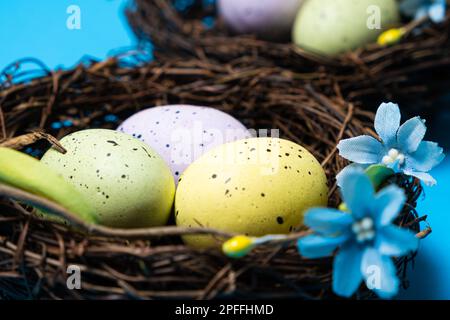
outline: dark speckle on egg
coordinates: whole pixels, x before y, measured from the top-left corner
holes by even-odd
[[[142,147],[142,148],[149,158],[151,158],[152,157],[146,149],[147,148]]]
[[[114,146],[118,146],[119,145],[116,141],[110,140],[108,140],[106,141]]]
[[[276,218],[276,220],[278,224],[283,224],[284,222],[284,221],[283,217],[279,216]]]

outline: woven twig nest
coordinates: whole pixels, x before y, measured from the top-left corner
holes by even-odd
[[[445,22],[438,24],[421,24],[421,33],[411,32],[398,44],[388,47],[380,47],[375,43],[332,59],[318,56],[304,51],[290,43],[276,43],[245,35],[232,35],[219,19],[212,28],[204,24],[204,17],[216,16],[214,5],[204,6],[202,0],[195,0],[190,8],[182,12],[175,10],[171,0],[134,0],[133,6],[127,10],[128,19],[136,35],[144,42],[150,41],[154,47],[157,57],[170,55],[214,59],[219,63],[226,62],[239,58],[248,59],[268,59],[278,66],[288,69],[294,77],[306,84],[311,84],[327,95],[332,95],[334,83],[339,85],[346,100],[374,110],[382,100],[393,100],[411,108],[416,107],[422,113],[430,108],[435,98],[446,91],[448,87],[448,80],[446,76],[450,71],[450,13]],[[416,113],[417,109],[410,112]]]
[[[210,106],[230,113],[252,128],[279,128],[281,136],[301,144],[314,154],[324,167],[331,187],[329,205],[335,207],[340,203],[335,184],[335,175],[347,164],[336,152],[336,145],[340,139],[363,134],[373,134],[370,129],[374,114],[356,108],[342,98],[338,85],[334,86],[334,95],[325,96],[281,68],[263,61],[248,63],[245,59],[219,65],[204,59],[166,59],[147,65],[122,66],[117,58],[98,63],[87,62],[71,70],[51,72],[39,69],[44,75],[32,78],[36,73],[24,74],[20,72],[5,74],[0,93],[0,145],[26,151],[38,157],[52,144],[57,144],[57,139],[73,131],[88,128],[115,128],[119,122],[138,110],[156,105],[183,103]],[[314,299],[335,297],[331,289],[331,259],[309,260],[301,257],[293,244],[262,246],[241,260],[233,260],[214,250],[199,251],[185,246],[179,236],[188,232],[219,233],[213,230],[182,229],[172,226],[140,230],[125,230],[79,225],[81,232],[38,218],[33,208],[22,203],[36,203],[71,219],[71,214],[49,201],[16,189],[0,184],[0,298],[90,298],[95,299],[134,298],[147,298],[298,297]],[[407,204],[396,222],[419,233],[419,218],[414,209],[421,190],[419,181],[399,176],[392,181],[403,187],[408,196]],[[67,268],[70,264],[79,266],[82,273],[82,290],[69,290],[66,285]],[[406,281],[405,272],[410,256],[397,260],[400,279]],[[368,290],[361,288],[356,297],[370,297]],[[55,126],[54,123],[70,123],[70,126]],[[111,116],[119,118],[116,122],[111,122]],[[302,231],[291,238],[302,236]]]

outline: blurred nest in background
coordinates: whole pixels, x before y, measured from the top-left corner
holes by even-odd
[[[216,17],[214,1],[191,0],[192,5],[180,10],[175,9],[173,5],[176,1],[166,0],[134,0],[132,6],[127,11],[128,20],[138,38],[145,43],[152,42],[157,58],[171,56],[214,60],[219,64],[238,59],[249,61],[268,61],[281,68],[301,85],[309,84],[326,95],[333,95],[337,84],[341,90],[342,96],[347,100],[367,109],[374,110],[380,102],[388,100],[400,103],[407,112],[429,116],[437,111],[432,106],[434,101],[448,90],[450,67],[450,41],[449,37],[450,17],[449,12],[444,23],[436,24],[427,24],[425,20],[420,26],[421,32],[410,32],[400,43],[386,47],[372,44],[332,59],[318,56],[307,52],[290,43],[278,43],[261,40],[249,35],[232,35]]]
[[[347,163],[337,155],[336,145],[340,139],[371,133],[372,113],[355,107],[343,97],[339,82],[333,82],[324,94],[311,85],[305,85],[305,79],[268,59],[258,58],[249,53],[226,63],[200,58],[162,58],[150,64],[141,63],[138,55],[109,59],[102,62],[88,61],[69,71],[48,71],[39,62],[35,71],[20,72],[21,61],[3,73],[0,94],[0,145],[26,151],[38,158],[56,139],[74,131],[89,128],[116,128],[120,121],[139,110],[150,106],[179,103],[210,106],[224,111],[234,116],[250,128],[278,128],[282,137],[303,145],[320,161],[326,172],[330,187],[330,206],[337,207],[339,199],[334,177]],[[33,208],[23,204],[23,200],[50,207],[49,201],[0,184],[0,297],[9,299],[26,298],[71,298],[78,299],[153,298],[282,298],[295,297],[309,299],[336,298],[331,291],[331,259],[310,260],[300,257],[293,243],[264,246],[240,260],[233,260],[214,250],[200,251],[184,246],[179,236],[189,231],[172,226],[139,230],[125,230],[82,226],[85,233],[76,232],[53,222],[44,221],[35,216]],[[419,222],[423,220],[415,212],[416,202],[422,191],[419,181],[399,176],[392,181],[401,186],[408,194],[408,201],[397,222],[402,227],[409,228],[420,234]],[[82,290],[69,290],[66,285],[68,265],[78,265],[82,273]],[[410,256],[397,260],[398,271],[403,284],[407,284],[405,271]],[[360,289],[355,298],[373,297],[364,287]],[[305,233],[301,230],[295,237]],[[59,208],[61,215],[67,214]]]

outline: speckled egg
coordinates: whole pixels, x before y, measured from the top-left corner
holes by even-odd
[[[251,33],[256,34],[261,38],[272,39],[282,38],[288,36],[296,16],[297,11],[304,0],[218,0],[218,6],[219,14],[228,26],[235,32],[243,34]]]
[[[146,109],[135,114],[126,120],[119,126],[118,130],[131,135],[145,142],[161,155],[170,168],[176,183],[183,172],[191,163],[207,151],[214,147],[224,143],[250,137],[250,133],[238,120],[223,112],[213,108],[187,105],[169,105]]]
[[[146,144],[128,135],[113,130],[99,129],[81,130],[68,135],[60,141],[68,153],[63,154],[53,149],[48,150],[40,160],[60,174],[78,190],[95,209],[98,223],[106,226],[124,228],[139,228],[163,225],[167,223],[173,203],[175,187],[170,171],[162,158]]]
[[[286,140],[275,138],[252,138],[229,143],[215,148],[193,163],[181,177],[175,199],[175,209],[176,225],[186,227],[209,227],[229,232],[254,236],[260,236],[268,234],[284,234],[292,231],[303,224],[303,215],[306,209],[317,206],[326,206],[328,193],[327,180],[323,169],[313,155],[300,145]],[[203,235],[193,235],[183,238],[188,244],[197,247],[215,246],[218,239]]]
[[[293,39],[295,43],[303,49],[327,55],[337,55],[366,45],[375,41],[381,32],[399,23],[399,14],[398,3],[394,0],[306,0],[299,11],[294,24],[293,31]]]

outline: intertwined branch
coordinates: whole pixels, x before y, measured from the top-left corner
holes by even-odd
[[[221,64],[205,59],[161,59],[151,64],[131,63],[139,57],[126,56],[126,62],[120,57],[100,62],[88,61],[71,70],[63,71],[49,71],[38,66],[39,77],[33,78],[36,73],[24,74],[20,72],[20,63],[4,72],[0,95],[0,145],[28,151],[38,156],[51,144],[59,146],[57,139],[72,131],[95,127],[115,128],[119,122],[138,110],[156,105],[180,103],[211,106],[230,113],[252,128],[279,128],[282,136],[303,145],[317,157],[325,169],[330,185],[330,207],[340,204],[333,177],[347,164],[336,152],[336,144],[340,139],[362,134],[371,134],[372,113],[361,110],[345,100],[337,83],[333,87],[332,94],[326,96],[313,86],[306,84],[289,70],[267,60],[247,56]],[[274,244],[259,248],[242,260],[230,260],[216,250],[198,251],[184,245],[178,236],[187,232],[204,232],[222,234],[213,230],[185,230],[172,226],[142,230],[123,230],[79,225],[76,229],[43,220],[35,216],[33,208],[23,203],[35,203],[70,219],[70,213],[48,201],[13,188],[0,186],[0,296],[7,298],[95,298],[104,299],[127,298],[199,298],[232,297],[272,298],[295,297],[314,299],[334,297],[331,291],[331,264],[329,259],[310,260],[300,257],[292,242]],[[400,178],[395,183],[401,185],[410,197],[398,223],[419,232],[419,220],[414,208],[421,189],[417,182]],[[68,290],[66,286],[66,267],[71,264],[77,264],[82,270],[82,291]],[[398,261],[399,272],[403,279],[409,257]],[[70,121],[71,126],[58,128],[51,124]],[[357,297],[368,297],[368,292],[362,289]],[[115,123],[107,119],[111,114],[119,118]]]
[[[202,0],[195,0],[193,6],[182,12],[175,10],[171,0],[134,0],[127,12],[128,19],[136,35],[143,43],[152,42],[157,58],[170,56],[214,59],[218,63],[228,62],[235,59],[248,60],[269,60],[278,66],[286,68],[292,77],[313,85],[326,95],[333,95],[334,87],[337,82],[347,101],[362,104],[363,108],[375,109],[381,100],[393,100],[400,103],[406,108],[416,108],[410,113],[417,113],[417,108],[422,111],[430,109],[435,98],[446,92],[450,84],[447,75],[450,71],[450,11],[442,24],[432,24],[427,20],[421,20],[419,24],[414,21],[408,25],[416,27],[398,44],[388,47],[382,47],[372,44],[336,58],[326,58],[305,51],[290,43],[277,43],[261,40],[249,35],[232,35],[218,18],[212,29],[203,23],[204,17],[217,17],[214,6],[205,7]]]

